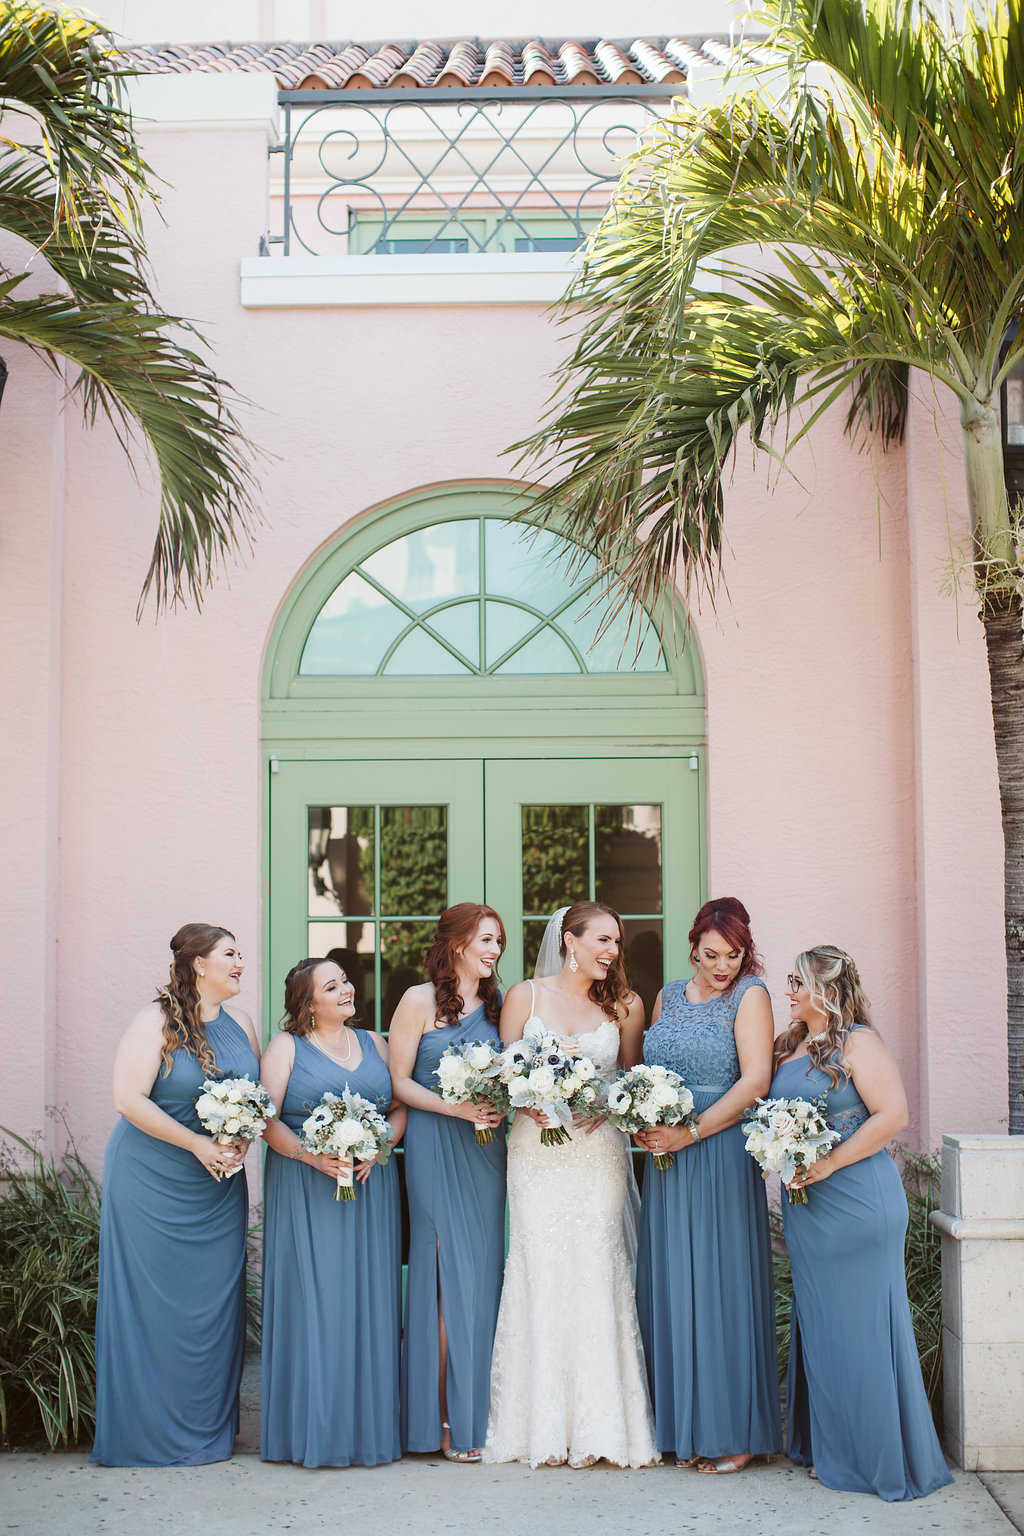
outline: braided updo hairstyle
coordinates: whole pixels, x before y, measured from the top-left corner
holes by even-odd
[[[167,1073],[171,1070],[174,1050],[182,1049],[195,1058],[206,1075],[216,1071],[216,1062],[200,1017],[200,1005],[195,960],[208,956],[223,938],[235,939],[231,932],[223,927],[200,923],[190,923],[182,926],[170,941],[172,959],[168,984],[158,990],[155,1000],[161,1007],[164,1017],[161,1062]]]

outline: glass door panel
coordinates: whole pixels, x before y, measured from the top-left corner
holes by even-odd
[[[482,804],[482,763],[470,761],[437,763],[349,762],[282,762],[271,778],[271,896],[269,1018],[272,1026],[281,1015],[284,975],[304,955],[331,955],[343,968],[356,986],[358,1022],[385,1030],[403,991],[423,978],[419,963],[442,909],[455,900],[483,898]]]
[[[701,900],[698,777],[685,758],[651,760],[579,759],[487,762],[485,775],[487,899],[504,917],[510,940],[501,969],[506,985],[531,974],[547,920],[555,908],[582,899],[601,900],[621,912],[626,934],[626,968],[649,1016],[662,981],[684,973],[687,958],[686,933]]]

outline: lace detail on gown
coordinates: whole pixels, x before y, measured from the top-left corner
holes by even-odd
[[[526,1461],[532,1466],[562,1464],[584,1467],[602,1458],[621,1466],[645,1466],[658,1460],[624,1231],[624,1207],[631,1175],[626,1137],[606,1124],[590,1135],[575,1130],[565,1145],[542,1147],[539,1128],[527,1115],[516,1117],[509,1138],[508,1178],[510,1241],[492,1362],[490,1415],[484,1461]],[[614,1073],[619,1053],[619,1031],[611,1020],[574,1039],[605,1076]],[[532,1013],[523,1033],[535,1037],[547,1027]]]

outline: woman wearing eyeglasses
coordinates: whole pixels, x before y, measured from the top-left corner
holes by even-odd
[[[783,1202],[785,1233],[791,1261],[794,1297],[788,1389],[790,1456],[831,1488],[876,1494],[889,1502],[922,1497],[951,1481],[937,1438],[923,1384],[905,1285],[904,1242],[909,1212],[899,1172],[885,1147],[907,1124],[907,1104],[898,1068],[873,1027],[855,963],[844,951],[825,944],[800,954],[788,979],[791,1026],[776,1042],[772,1097],[826,1098],[828,1123],[842,1138],[826,1156],[796,1175],[789,1188],[807,1191],[807,1204]]]

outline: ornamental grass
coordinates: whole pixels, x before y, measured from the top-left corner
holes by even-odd
[[[91,1433],[95,1417],[95,1372],[94,1335],[98,1272],[100,1193],[97,1182],[72,1145],[56,1160],[7,1130],[2,1134],[21,1151],[0,1145],[0,1430],[8,1444],[32,1444],[44,1437],[51,1447],[65,1445]]]

